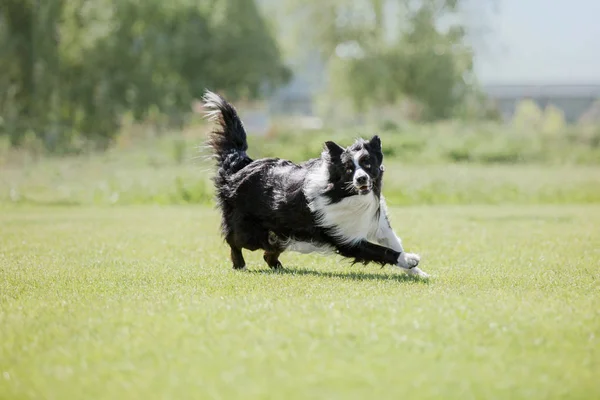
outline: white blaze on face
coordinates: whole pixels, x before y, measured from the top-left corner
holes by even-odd
[[[331,203],[331,199],[324,194],[329,184],[329,173],[325,162],[319,168],[311,171],[307,177],[303,191],[308,202],[309,209],[315,214],[317,225],[333,229],[331,233],[344,243],[356,243],[369,237],[373,237],[378,227],[377,213],[379,209],[379,200],[371,191],[364,195],[354,195],[347,197],[336,203]],[[316,249],[311,243],[289,243],[288,249],[295,251],[329,251],[328,247]],[[353,157],[356,166],[359,162],[360,158],[368,153],[363,151]],[[367,173],[361,167],[357,166],[357,170]]]
[[[355,153],[353,159],[356,170],[362,169],[360,165],[360,159],[363,157],[368,155],[368,152],[364,150],[358,151],[360,152]]]
[[[371,186],[370,178],[368,174],[360,165],[360,159],[369,154],[364,149],[354,154],[353,160],[355,167],[355,171],[353,177],[353,183],[356,188],[358,188],[365,185],[358,183],[358,179],[364,176],[367,178],[366,185]]]

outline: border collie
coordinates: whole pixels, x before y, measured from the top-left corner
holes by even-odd
[[[384,168],[380,137],[374,136],[369,140],[357,139],[348,149],[330,141],[326,142],[321,156],[298,164],[284,159],[272,158],[253,160],[246,153],[248,147],[245,129],[234,107],[218,94],[207,91],[203,99],[208,118],[216,123],[216,127],[208,136],[207,144],[217,161],[217,169],[214,179],[218,207],[222,215],[221,228],[223,236],[230,247],[233,268],[238,270],[246,268],[242,250],[264,250],[264,261],[273,269],[283,268],[279,258],[283,251],[335,253],[345,257],[354,259],[354,263],[375,263],[400,267],[407,274],[425,278],[429,275],[418,268],[420,256],[405,252],[400,239],[391,228],[387,214],[385,201],[381,192]]]

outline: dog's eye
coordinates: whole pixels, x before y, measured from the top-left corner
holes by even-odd
[[[371,168],[371,165],[369,163],[365,163],[364,166],[364,168],[369,169]]]
[[[347,170],[346,168],[346,173],[349,174],[350,174],[354,171],[353,170],[352,168],[348,168]]]

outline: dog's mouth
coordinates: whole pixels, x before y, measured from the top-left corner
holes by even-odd
[[[357,190],[359,194],[364,195],[370,193],[371,189],[371,185],[362,185],[360,186],[356,186],[356,190]]]

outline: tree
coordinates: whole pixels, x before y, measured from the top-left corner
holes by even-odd
[[[282,61],[278,46],[253,0],[210,0],[199,2],[192,0],[175,0],[168,2],[155,0],[0,0],[0,41],[2,45],[0,65],[0,118],[4,122],[0,132],[9,135],[13,144],[18,145],[25,132],[33,132],[51,150],[69,149],[80,139],[104,148],[118,131],[121,116],[128,111],[138,120],[146,118],[150,110],[156,110],[169,116],[171,120],[181,122],[190,109],[191,102],[209,88],[225,91],[231,96],[258,97],[289,79],[289,72]]]
[[[319,49],[322,58],[327,64],[331,87],[342,98],[350,98],[357,108],[394,102],[406,96],[425,105],[425,117],[432,119],[447,118],[469,90],[469,78],[472,73],[472,51],[467,42],[467,27],[461,24],[458,19],[460,0],[333,0],[325,3],[317,0],[288,0],[289,10],[301,16],[298,22],[298,38],[307,39]]]

